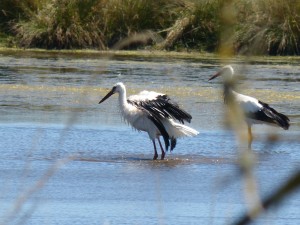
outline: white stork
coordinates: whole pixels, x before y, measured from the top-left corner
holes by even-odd
[[[171,151],[176,147],[176,138],[187,136],[194,136],[198,134],[197,131],[187,126],[183,125],[184,121],[191,122],[192,116],[180,108],[176,103],[172,102],[167,95],[150,91],[142,91],[137,95],[133,95],[127,98],[126,97],[126,89],[124,84],[120,82],[114,85],[110,92],[99,102],[99,104],[103,102],[113,94],[118,93],[119,95],[119,105],[122,116],[132,127],[139,131],[144,131],[148,133],[150,139],[152,140],[154,148],[154,155],[153,160],[157,160],[158,156],[155,141],[157,138],[161,149],[161,159],[163,160],[165,156],[165,152],[160,141],[159,136],[163,136],[166,152],[170,145]],[[176,120],[180,122],[180,123],[174,121]]]
[[[244,114],[245,118],[248,128],[248,146],[250,149],[252,144],[253,138],[251,130],[251,126],[254,124],[264,124],[278,126],[286,130],[290,127],[289,121],[290,121],[288,117],[278,112],[267,104],[255,98],[248,96],[240,94],[232,90],[231,86],[225,83],[224,92],[224,100],[225,104],[232,100],[239,106]],[[218,72],[209,79],[210,80],[222,75],[225,79],[225,81],[232,81],[234,73],[234,71],[231,65],[225,66]]]

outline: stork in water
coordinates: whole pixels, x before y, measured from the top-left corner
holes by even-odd
[[[239,106],[244,114],[245,119],[248,127],[248,147],[251,148],[253,138],[251,128],[252,124],[262,124],[273,125],[278,126],[286,130],[290,127],[289,118],[285,115],[278,112],[267,104],[255,98],[245,95],[240,94],[232,90],[231,86],[225,83],[224,92],[224,100],[225,104],[232,100]],[[225,66],[218,72],[209,79],[210,80],[222,75],[226,81],[232,81],[234,75],[234,71],[231,65]]]
[[[98,103],[100,104],[117,92],[120,96],[118,97],[120,110],[123,117],[131,126],[139,131],[144,131],[148,133],[150,139],[152,140],[154,148],[154,155],[153,159],[156,160],[158,157],[155,141],[157,139],[161,149],[161,159],[163,160],[165,156],[165,152],[159,138],[161,136],[163,137],[165,144],[165,149],[167,152],[170,145],[171,152],[175,147],[177,138],[187,136],[194,136],[198,134],[198,131],[184,125],[184,121],[190,122],[192,118],[191,115],[179,107],[176,103],[172,102],[167,95],[150,91],[142,91],[137,95],[133,95],[127,98],[126,97],[126,89],[124,84],[120,82],[114,85],[110,92]],[[176,120],[180,122],[180,123],[174,121]]]

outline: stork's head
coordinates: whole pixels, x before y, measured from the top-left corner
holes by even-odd
[[[234,71],[231,65],[227,65],[225,66],[218,72],[209,78],[209,80],[211,80],[219,76],[223,76],[224,78],[224,80],[232,80],[234,73]]]
[[[111,92],[108,92],[106,96],[104,96],[102,100],[100,100],[99,104],[103,102],[111,96],[116,93],[119,93],[124,92],[125,88],[125,85],[121,82],[117,83],[116,83],[110,91]]]

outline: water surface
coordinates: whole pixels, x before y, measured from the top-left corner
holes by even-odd
[[[229,224],[236,220],[247,208],[244,183],[238,165],[238,153],[244,145],[239,143],[234,133],[224,126],[223,107],[221,80],[207,81],[223,64],[222,60],[215,58],[204,59],[148,57],[117,57],[107,58],[86,55],[83,57],[71,55],[47,54],[28,55],[3,52],[0,56],[0,116],[1,151],[0,168],[1,189],[0,220],[9,224],[213,224]],[[278,187],[295,171],[299,170],[300,156],[300,88],[299,65],[292,60],[252,61],[245,66],[244,61],[237,59],[231,62],[243,78],[240,82],[239,91],[256,97],[268,103],[291,118],[291,126],[289,131],[261,126],[254,127],[255,140],[253,144],[253,151],[257,159],[254,172],[261,197],[265,197]],[[98,101],[119,81],[124,82],[130,95],[145,89],[166,93],[193,115],[191,126],[201,132],[197,137],[178,140],[178,145],[172,153],[168,152],[165,161],[152,161],[153,153],[152,144],[147,134],[134,131],[121,120],[118,109],[116,95],[99,106]],[[260,218],[257,224],[296,224],[300,222],[300,195],[299,191],[284,201],[282,205],[272,210]],[[274,145],[268,142],[270,135],[276,135],[279,139]]]

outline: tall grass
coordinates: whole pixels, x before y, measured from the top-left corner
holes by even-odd
[[[183,1],[183,4],[179,5],[182,7],[178,10],[178,14],[177,18],[170,28],[168,28],[168,33],[163,47],[169,49],[194,49],[208,51],[214,51],[218,46],[220,23],[219,14],[222,4],[222,0],[205,0],[201,1],[193,0],[188,1]]]
[[[19,17],[21,16],[22,12],[23,11],[20,3],[16,0],[4,0],[0,1],[0,31],[4,32],[9,33],[10,27],[9,23],[15,20]]]
[[[61,49],[98,47],[100,48],[104,48],[104,37],[99,25],[99,18],[95,7],[98,1],[94,0],[76,0],[72,1],[63,0],[45,1],[45,5],[34,14],[28,7],[27,9],[30,20],[20,20],[14,27],[17,37],[19,41],[19,45],[27,47],[54,48]]]
[[[32,17],[28,20],[21,20],[14,26],[20,45],[27,47],[56,48],[60,49],[79,48],[94,48],[105,49],[112,46],[120,40],[133,34],[146,30],[160,30],[172,23],[172,15],[168,15],[167,8],[173,6],[172,1],[156,1],[140,0],[136,1],[132,0],[76,0],[72,1],[64,0],[44,1],[46,5],[35,13],[27,13]]]
[[[194,11],[195,19],[195,24],[192,25],[190,31],[186,33],[183,37],[186,41],[186,39],[191,41],[189,41],[191,47],[196,46],[199,50],[214,51],[219,44],[220,32],[220,9],[221,11],[223,1],[219,0],[208,0],[206,1],[195,1],[195,7]]]
[[[158,34],[165,40],[159,47],[163,49],[177,50],[184,48],[214,52],[220,48],[220,38],[233,39],[231,44],[236,54],[299,55],[300,51],[299,47],[300,41],[300,2],[296,0],[180,0],[159,0],[155,1],[145,0],[77,0],[70,1],[66,0],[1,0],[0,5],[0,32],[14,35],[19,46],[26,47],[36,47],[53,49],[86,48],[93,48],[104,49],[111,48],[122,39],[148,31]],[[231,27],[230,31],[221,37],[220,33],[224,31],[222,9],[233,3],[236,20]],[[157,40],[150,35],[146,44],[152,46],[157,46]],[[135,39],[133,45],[128,47],[139,47],[139,41]]]
[[[272,55],[280,55],[295,54],[299,55],[300,51],[299,47],[300,41],[300,2],[296,0],[254,0],[252,1],[244,1],[238,4],[239,10],[238,24],[236,30],[236,35],[237,51],[255,54],[266,53]]]
[[[160,0],[156,1],[142,0],[113,0],[105,2],[103,5],[104,7],[102,14],[104,19],[103,28],[104,33],[105,31],[107,45],[110,47],[122,39],[140,32],[143,32],[148,30],[157,31],[164,29],[164,27],[171,25],[174,19],[175,15],[173,15],[174,4],[172,0]]]

